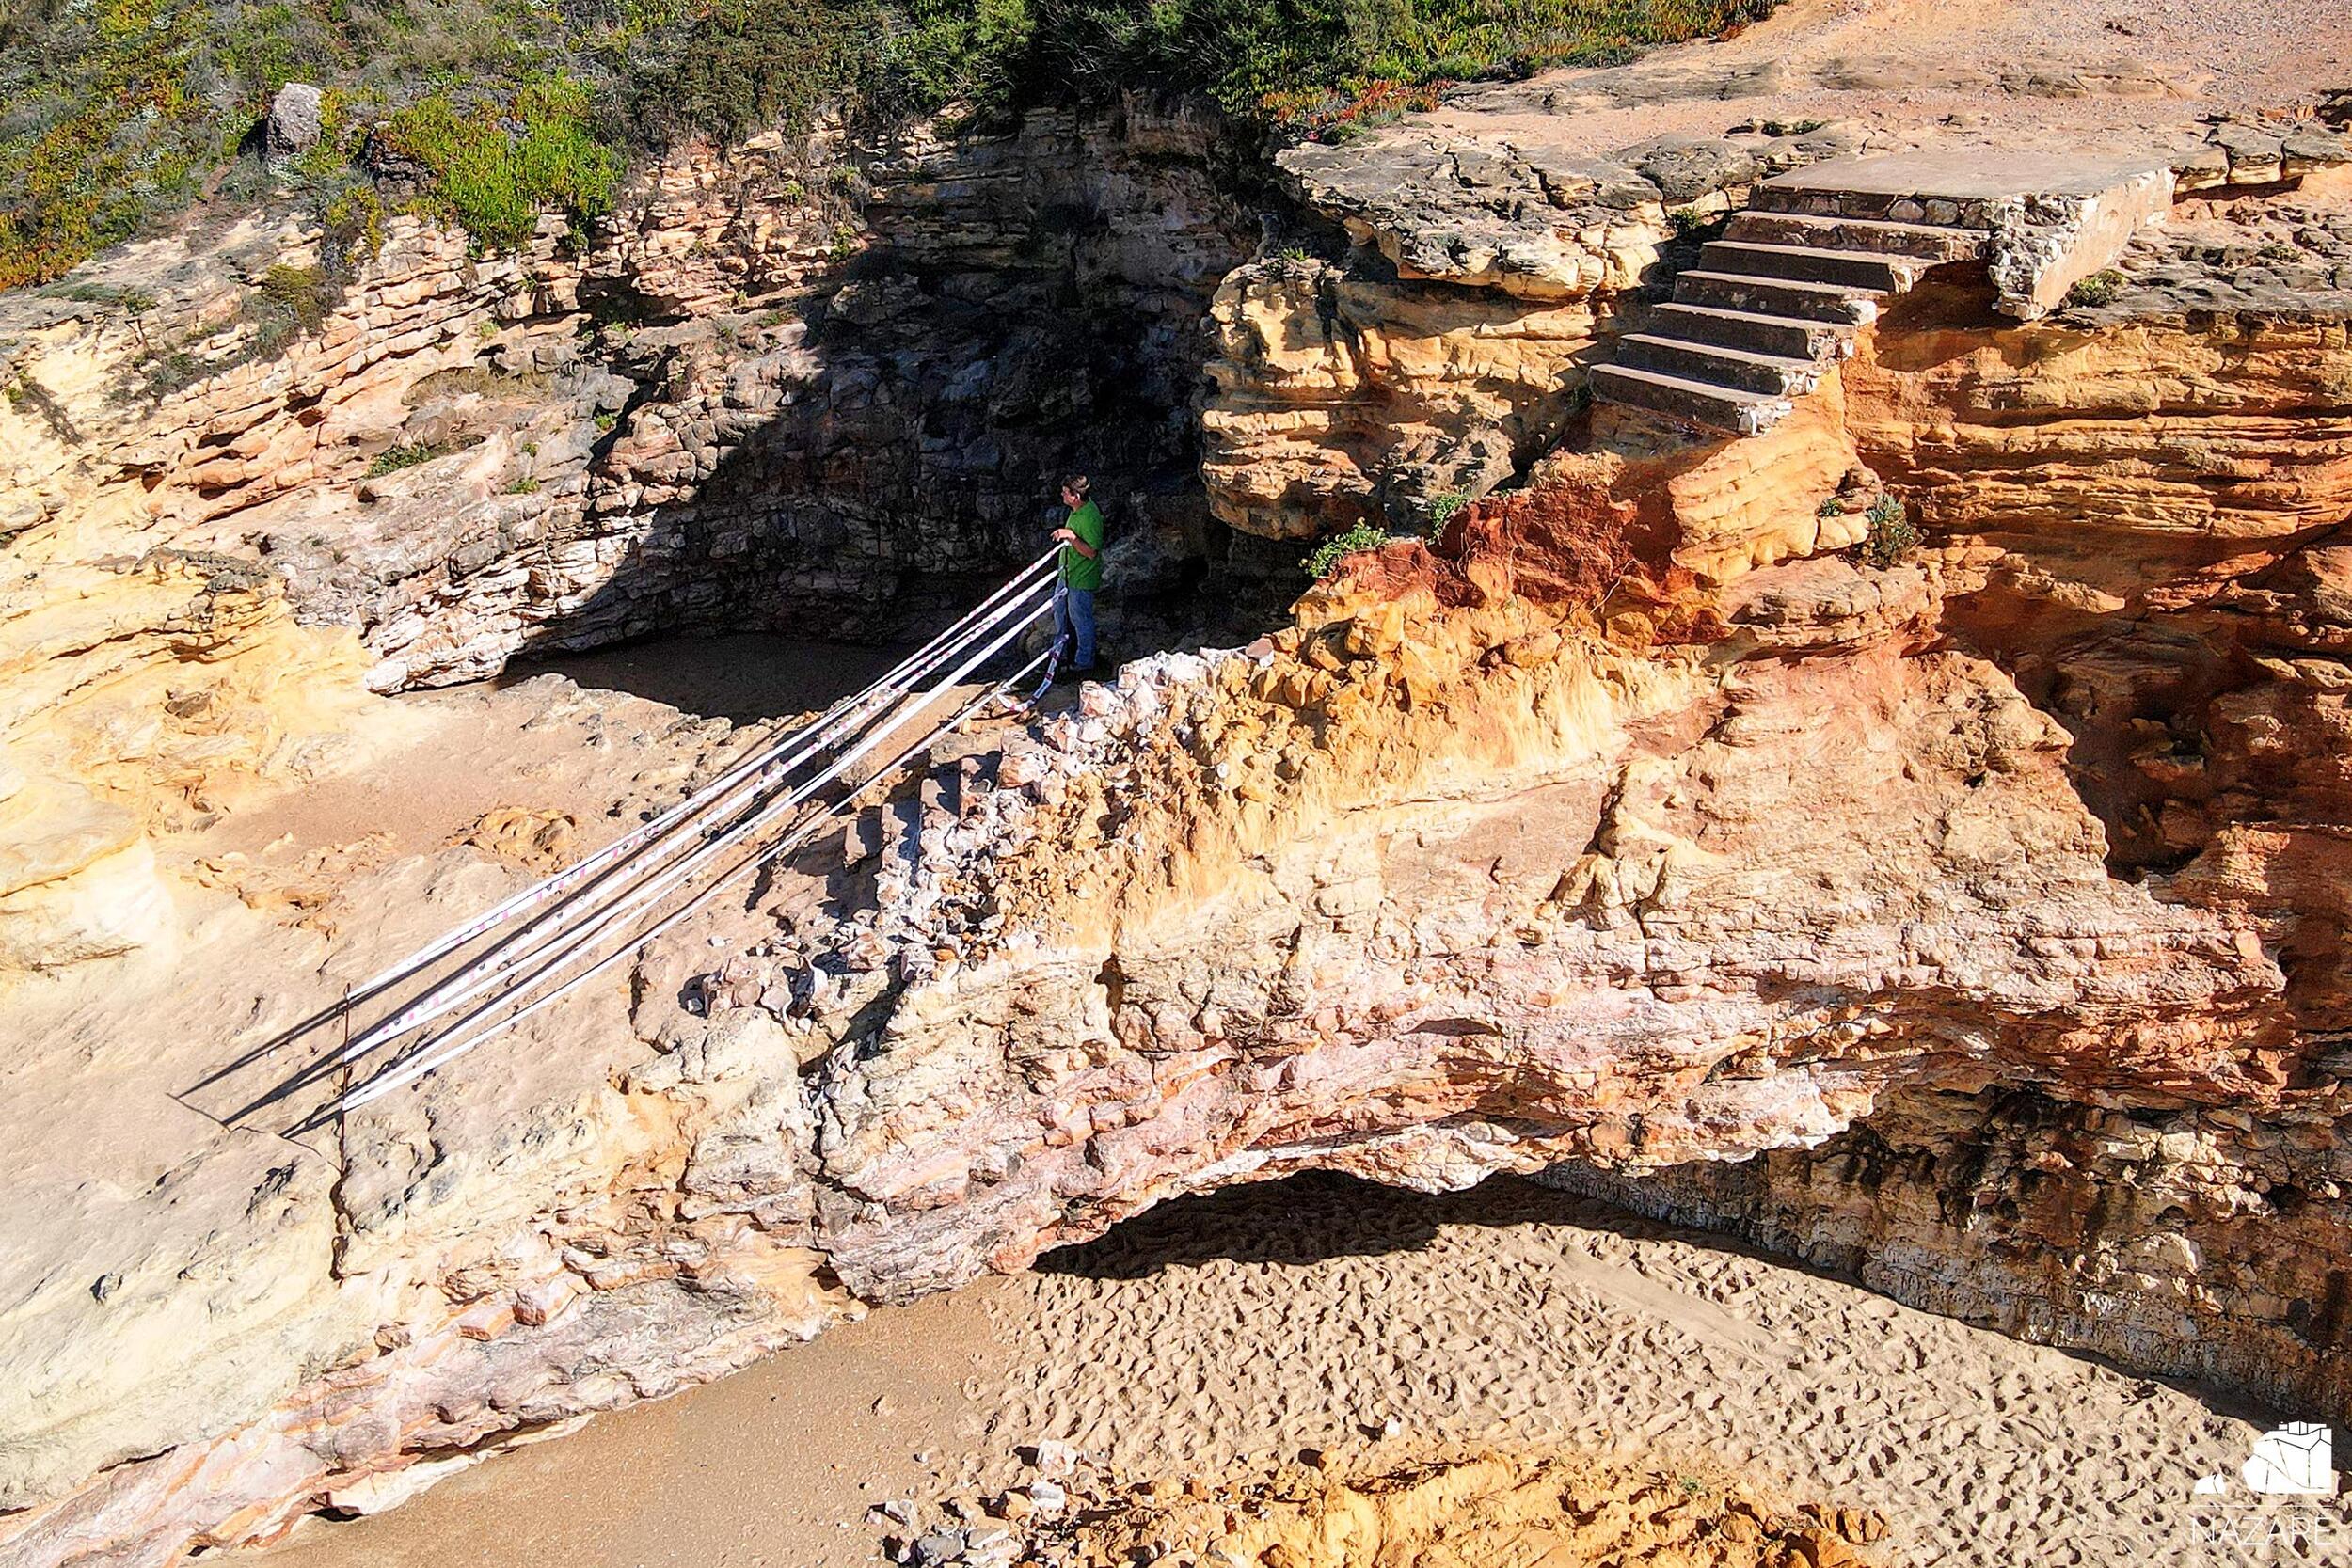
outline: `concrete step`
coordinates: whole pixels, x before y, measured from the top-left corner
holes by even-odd
[[[889,801],[880,808],[880,850],[875,872],[878,891],[886,897],[901,895],[910,884],[924,857],[922,802],[917,799]]]
[[[942,831],[961,820],[962,813],[962,779],[960,770],[941,767],[926,773],[919,783],[917,795],[925,832]]]
[[[1878,293],[1846,286],[1692,268],[1677,275],[1674,303],[1857,325],[1868,325],[1877,316]]]
[[[883,844],[882,808],[869,805],[857,811],[845,825],[842,842],[842,858],[845,867],[855,869],[879,855]]]
[[[1638,333],[1620,338],[1615,364],[1772,396],[1791,397],[1812,392],[1821,377],[1821,366],[1813,359],[1755,353],[1746,350],[1658,335]]]
[[[1723,387],[1639,368],[1612,364],[1597,366],[1590,372],[1595,397],[1649,410],[1688,424],[1740,436],[1756,435],[1768,430],[1792,411],[1788,399]]]
[[[1653,309],[1648,325],[1649,334],[1757,354],[1819,361],[1840,357],[1850,352],[1855,329],[1851,325],[1788,317],[1777,314],[1680,304],[1661,304]]]
[[[1815,282],[1889,293],[1905,292],[1924,267],[1906,259],[1872,253],[1724,239],[1707,243],[1702,248],[1701,268],[1719,273]]]
[[[1999,202],[1994,198],[1841,189],[1834,186],[1803,182],[1804,172],[1779,177],[1752,188],[1748,207],[1757,211],[1990,230],[1998,216]]]
[[[1972,260],[1982,256],[1991,239],[1986,231],[1932,225],[1749,210],[1734,214],[1724,236],[1727,240],[1906,257],[1933,264]]]

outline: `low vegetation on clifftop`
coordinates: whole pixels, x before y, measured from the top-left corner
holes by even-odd
[[[368,230],[386,201],[457,219],[490,249],[515,245],[542,208],[591,222],[605,210],[629,160],[694,134],[732,138],[766,123],[805,124],[826,104],[869,118],[954,109],[986,124],[1041,103],[1095,100],[1130,86],[1201,93],[1236,117],[1309,131],[1393,111],[1402,88],[1626,58],[1645,46],[1721,32],[1768,13],[1775,0],[26,0],[0,14],[0,288],[46,281],[208,197],[252,199],[285,191],[355,235]],[[323,87],[321,141],[266,174],[257,157],[259,126],[277,89],[294,80]]]

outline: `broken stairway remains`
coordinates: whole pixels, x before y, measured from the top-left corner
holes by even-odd
[[[998,756],[978,752],[931,766],[920,775],[914,791],[895,790],[893,798],[863,809],[847,825],[842,837],[843,866],[853,872],[871,868],[873,890],[868,906],[885,911],[893,923],[925,910],[940,894],[934,879],[925,879],[926,866],[935,869],[944,857],[946,836],[972,815],[993,784]]]

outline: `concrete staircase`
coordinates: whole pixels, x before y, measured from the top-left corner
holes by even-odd
[[[1888,215],[1897,205],[1882,194],[1767,184],[1755,188],[1749,208],[1735,214],[1722,238],[1704,245],[1698,265],[1677,275],[1672,302],[1656,307],[1645,330],[1622,337],[1615,362],[1592,369],[1592,388],[1597,400],[1637,407],[1703,429],[1750,436],[1771,429],[1792,411],[1795,399],[1816,389],[1827,365],[1851,354],[1857,330],[1872,323],[1886,300],[1910,289],[1928,269],[1982,257],[1990,240],[1989,230],[1913,219],[1916,203],[1901,203],[1902,216]]]
[[[876,903],[886,908],[909,899],[925,861],[941,856],[946,833],[958,825],[993,784],[996,758],[991,754],[968,756],[934,767],[921,776],[914,792],[861,810],[843,830],[843,864],[853,872],[871,865]]]

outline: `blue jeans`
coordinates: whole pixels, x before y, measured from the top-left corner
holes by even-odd
[[[1055,594],[1056,647],[1067,657],[1064,668],[1085,671],[1093,668],[1096,654],[1094,607],[1095,590],[1071,588],[1057,582]]]

